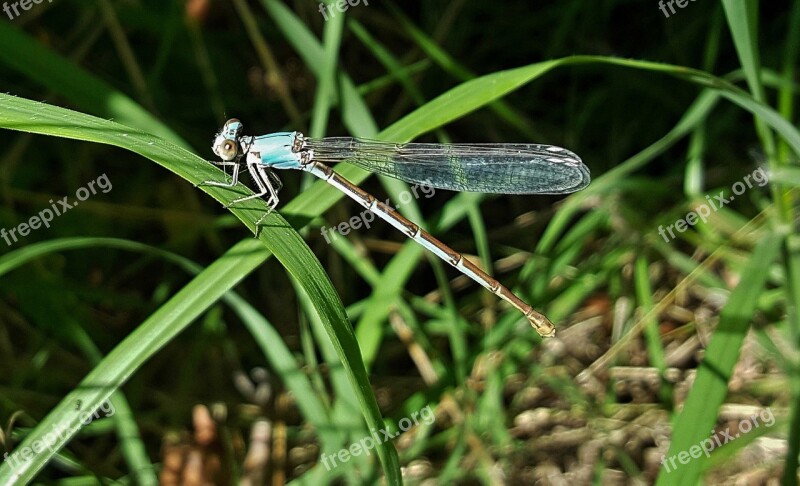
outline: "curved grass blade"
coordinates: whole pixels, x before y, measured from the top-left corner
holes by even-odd
[[[507,94],[559,67],[588,64],[609,65],[668,74],[709,89],[701,94],[691,111],[691,116],[687,113],[670,135],[615,170],[601,176],[583,191],[570,196],[545,233],[536,251],[547,253],[571,218],[587,198],[598,195],[615,180],[637,169],[696,125],[716,102],[719,96],[725,97],[742,108],[760,117],[781,135],[796,153],[800,154],[800,132],[770,107],[756,101],[749,95],[731,83],[702,71],[672,65],[599,56],[573,56],[565,58],[538,63],[477,78],[457,86],[408,115],[381,132],[374,138],[403,142],[442,126]],[[380,341],[380,324],[388,315],[389,305],[396,297],[411,273],[411,263],[422,254],[412,249],[406,242],[403,249],[388,264],[383,275],[392,274],[382,281],[378,291],[374,293],[357,326],[357,332],[366,363],[370,365],[376,356]],[[339,199],[335,192],[317,183],[292,201],[284,211],[305,213],[311,210],[312,201],[317,207]],[[357,184],[369,175],[350,167],[338,169],[347,178]],[[465,195],[459,194],[454,201]]]
[[[0,98],[0,127],[109,144],[128,149],[148,158],[195,184],[205,180],[222,180],[223,173],[202,159],[179,147],[146,133],[84,114],[2,94]],[[383,422],[362,361],[356,340],[341,302],[317,259],[296,231],[277,213],[272,213],[265,220],[263,229],[258,235],[261,244],[273,253],[312,299],[347,373],[369,427],[381,428]],[[136,334],[149,338],[151,351],[161,347],[197,316],[197,309],[205,309],[215,294],[217,299],[269,256],[257,242],[244,242],[231,249],[221,260],[201,274],[194,282],[186,287],[140,327],[151,334]],[[108,395],[107,389],[118,387],[143,361],[148,350],[136,350],[136,344],[126,340],[117,350],[122,349],[138,357],[135,361],[120,361],[121,367],[111,376],[95,371],[84,380],[85,386],[100,387],[96,390],[77,390],[73,393],[90,394],[84,402],[89,406],[99,406]],[[393,445],[382,443],[377,450],[390,484],[400,484],[399,463]],[[254,220],[267,210],[266,203],[258,198],[231,210],[251,231],[255,232]],[[72,427],[78,425],[63,402],[45,420],[43,427],[67,423]],[[201,188],[221,202],[229,200],[232,191],[210,187]],[[0,479],[14,474],[5,465],[0,471]],[[157,329],[153,319],[170,323],[167,327]],[[27,468],[23,476],[32,478],[36,471]],[[203,294],[206,299],[198,302],[195,294]],[[223,266],[228,275],[216,275]],[[196,293],[186,293],[190,288]]]

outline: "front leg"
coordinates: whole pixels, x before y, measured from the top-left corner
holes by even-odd
[[[229,166],[233,166],[232,179],[230,183],[221,182],[217,181],[204,181],[196,185],[195,187],[203,186],[220,187],[234,187],[238,182],[238,178],[241,164],[237,162],[215,162],[211,162],[216,165],[225,167]]]

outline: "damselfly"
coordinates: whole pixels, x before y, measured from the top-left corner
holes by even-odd
[[[561,147],[533,144],[469,144],[395,143],[347,137],[307,138],[298,132],[281,132],[258,136],[244,136],[242,123],[236,119],[228,120],[215,138],[212,150],[223,160],[214,164],[233,167],[232,180],[228,183],[208,181],[202,184],[223,187],[235,187],[242,165],[247,168],[259,190],[254,194],[231,201],[228,206],[265,195],[271,211],[277,206],[280,181],[272,169],[295,169],[309,172],[330,184],[478,283],[509,303],[523,313],[535,330],[543,337],[553,337],[555,329],[549,320],[476,265],[374,197],[336,173],[324,163],[347,162],[371,172],[382,174],[411,183],[419,183],[442,189],[466,192],[517,194],[566,194],[585,188],[590,183],[590,172],[577,155]]]

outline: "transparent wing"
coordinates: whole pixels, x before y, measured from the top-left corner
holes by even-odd
[[[345,161],[369,171],[382,174],[411,183],[419,183],[452,191],[512,194],[562,194],[574,192],[587,186],[590,181],[590,172],[577,155],[561,147],[535,144],[460,144],[410,143],[400,144],[348,137],[330,137],[319,139],[306,139],[306,147],[313,150],[313,158],[324,163]]]

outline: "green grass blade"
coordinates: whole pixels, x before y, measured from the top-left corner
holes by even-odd
[[[778,256],[783,238],[777,234],[769,234],[759,243],[741,274],[741,280],[731,294],[721,314],[719,324],[705,352],[705,357],[698,370],[697,377],[681,412],[674,422],[672,442],[666,457],[670,458],[695,446],[708,437],[717,417],[718,409],[727,394],[728,382],[739,356],[740,348],[757,308],[758,298],[764,290],[768,277],[768,269]],[[705,457],[704,455],[667,472],[662,468],[656,485],[677,484],[697,484]]]
[[[647,346],[650,365],[658,370],[661,380],[661,385],[659,392],[662,403],[665,407],[670,407],[672,403],[672,385],[664,379],[667,366],[657,320],[652,316],[644,320],[644,334]],[[654,305],[652,298],[653,293],[650,283],[650,272],[647,257],[641,253],[637,258],[634,266],[636,293],[641,311],[645,316],[649,314]]]
[[[380,133],[379,137],[386,140],[404,141],[437,128],[485,105],[561,66],[577,64],[607,64],[668,74],[702,86],[712,88],[741,107],[763,118],[784,137],[794,150],[800,153],[800,133],[774,110],[760,103],[730,83],[701,71],[655,63],[596,56],[574,56],[552,61],[548,61],[488,75],[461,84],[416,110]],[[540,242],[539,249],[541,253],[556,241],[556,236],[587,198],[600,193],[610,184],[639,167],[674,143],[701,122],[715,102],[714,92],[700,98],[694,107],[667,137],[621,167],[606,174],[583,191],[570,197],[567,204],[557,216]],[[367,366],[371,364],[377,352],[381,337],[380,322],[384,321],[389,311],[389,305],[396,297],[411,272],[406,270],[422,253],[410,248],[415,243],[407,242],[403,250],[392,259],[384,273],[385,279],[378,287],[357,326],[357,332]],[[317,184],[292,202],[289,209],[304,208],[307,198],[313,198],[319,203],[326,199],[314,189],[325,190]],[[357,183],[366,178],[364,174],[345,166],[340,172]],[[332,195],[334,200],[341,196]]]
[[[303,22],[284,4],[276,0],[262,0],[263,6],[272,17],[276,26],[295,49],[297,53],[304,61],[306,65],[315,75],[319,80],[323,75],[323,68],[326,64],[325,57],[325,48]],[[340,100],[335,90],[330,93],[334,98],[332,103],[338,101],[341,107],[343,123],[354,136],[371,137],[378,131],[377,126],[369,110],[351,79],[344,72],[339,71],[337,78]]]
[[[313,110],[310,132],[311,137],[319,138],[325,135],[332,102],[335,98],[337,66],[344,25],[345,14],[343,13],[325,22],[323,37],[324,60],[318,78],[317,88]]]
[[[761,71],[757,37],[758,17],[758,0],[723,0],[722,2],[733,40],[750,90],[756,100],[763,103],[765,96],[764,89],[761,79]]]

